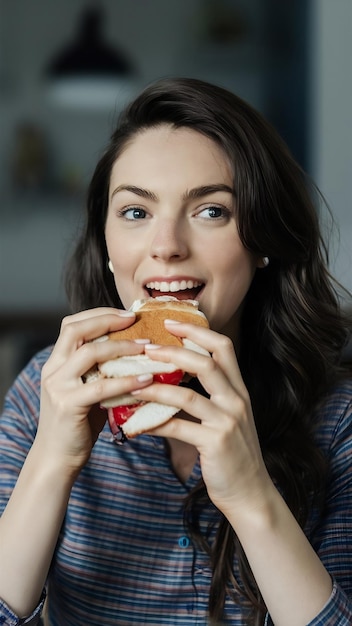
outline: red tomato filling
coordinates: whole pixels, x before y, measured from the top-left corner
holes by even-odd
[[[116,426],[120,426],[129,419],[144,402],[134,404],[118,406],[108,410],[109,424],[113,434],[115,434]],[[167,384],[178,385],[181,381],[183,377],[183,370],[176,370],[170,373],[164,373],[154,374],[153,378],[153,382],[163,383]]]

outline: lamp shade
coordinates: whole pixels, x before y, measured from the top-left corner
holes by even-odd
[[[119,50],[104,41],[102,30],[103,15],[101,10],[94,8],[89,8],[84,11],[79,24],[76,39],[55,56],[48,66],[46,72],[47,83],[50,100],[58,105],[80,108],[105,108],[116,104],[119,99],[130,98],[135,78],[135,71],[127,57]]]

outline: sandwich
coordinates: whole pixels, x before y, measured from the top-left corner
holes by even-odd
[[[199,310],[197,301],[191,300],[179,300],[171,295],[135,301],[130,308],[136,315],[136,319],[133,325],[120,331],[115,331],[97,340],[107,339],[114,341],[144,339],[149,339],[151,343],[165,346],[169,345],[180,346],[209,356],[208,352],[188,339],[176,337],[167,331],[164,325],[164,320],[168,319],[195,324],[208,328],[209,324],[204,314]],[[164,423],[179,411],[179,408],[154,402],[139,401],[137,397],[130,394],[125,394],[103,402],[102,407],[108,409],[108,419],[111,431],[116,441],[122,441],[151,430]],[[85,377],[86,383],[101,377],[107,378],[152,373],[154,382],[179,385],[187,373],[179,369],[175,364],[149,359],[146,354],[119,357],[96,365]]]

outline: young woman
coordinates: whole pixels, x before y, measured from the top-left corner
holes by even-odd
[[[0,623],[5,624],[38,624],[47,589],[50,626],[138,624],[171,625],[205,624],[346,625],[352,623],[352,379],[341,359],[349,331],[329,276],[314,203],[314,189],[272,128],[246,103],[221,88],[192,79],[174,79],[152,84],[127,108],[93,177],[88,195],[87,220],[68,270],[68,290],[74,313],[63,320],[57,344],[34,357],[8,393],[0,426],[1,508],[0,533]],[[135,316],[127,311],[134,300],[170,292],[178,298],[197,298],[210,323],[210,330],[180,323],[166,323],[170,333],[193,340],[211,353],[211,358],[183,349],[128,342],[90,342],[99,335],[132,325]],[[118,446],[113,442],[100,402],[127,391],[134,391],[138,398],[177,405],[181,412],[160,428]],[[96,363],[123,354],[138,354],[145,350],[151,358],[173,362],[195,376],[188,386],[155,385],[147,377],[112,379],[85,385],[81,376]]]

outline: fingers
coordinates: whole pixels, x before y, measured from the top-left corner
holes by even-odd
[[[74,315],[65,317],[62,321],[60,333],[53,350],[49,365],[56,367],[65,362],[68,356],[72,354],[85,343],[104,335],[112,331],[122,329],[127,327],[133,323],[135,319],[135,314],[130,312],[117,310],[112,308],[100,308],[81,312]]]
[[[85,346],[82,346],[66,365],[56,371],[48,372],[43,369],[42,380],[42,400],[45,400],[46,405],[51,407],[50,413],[56,412],[61,415],[78,415],[85,416],[89,408],[95,404],[102,405],[106,401],[144,387],[153,383],[153,376],[145,374],[140,376],[125,376],[117,378],[105,378],[99,376],[84,383],[80,374],[87,361],[81,359],[80,351],[86,352]],[[119,353],[125,353],[123,344]],[[136,346],[140,353],[141,348]],[[127,354],[132,354],[129,349]]]
[[[41,386],[41,406],[37,440],[44,450],[50,449],[59,461],[70,468],[80,469],[88,459],[93,445],[106,419],[106,412],[93,411],[91,407],[97,407],[110,399],[143,387],[152,383],[152,376],[141,378],[134,376],[111,379],[99,377],[88,383],[83,382],[82,377],[98,363],[121,356],[144,353],[144,344],[128,341],[91,341],[105,335],[112,330],[124,329],[136,320],[134,314],[128,316],[118,310],[106,308],[91,311],[84,311],[63,320],[59,337],[50,357],[42,369]]]
[[[229,350],[229,355],[227,359],[223,354],[220,357],[222,364],[216,362],[214,352],[212,357],[208,357],[187,349],[172,347],[161,347],[157,348],[151,344],[145,346],[145,351],[148,356],[162,361],[175,363],[175,365],[184,371],[197,376],[204,388],[211,397],[212,402],[226,411],[232,411],[234,405],[239,397],[244,401],[248,402],[248,393],[240,375],[234,375],[231,370],[236,364],[236,359],[233,350]],[[216,352],[221,354],[222,350],[221,346],[216,348]],[[160,392],[164,397],[165,391],[160,389]],[[170,399],[168,404],[174,404],[174,401]],[[170,389],[170,394],[174,395],[174,391]],[[188,410],[186,407],[182,406],[183,410]],[[225,343],[220,341],[221,344]]]
[[[135,342],[126,340],[122,341],[117,341],[108,340],[104,341],[96,341],[85,343],[76,350],[65,363],[64,367],[67,378],[84,376],[91,368],[97,364],[123,356],[130,355],[136,355],[144,353],[144,344],[140,344]]]
[[[167,328],[175,335],[187,338],[206,349],[213,356],[209,357],[184,348],[146,346],[145,351],[150,358],[172,362],[185,371],[195,374],[211,397],[206,398],[188,387],[175,387],[159,384],[153,384],[144,389],[133,392],[138,399],[163,403],[178,407],[188,415],[178,414],[165,424],[150,432],[152,434],[186,442],[196,447],[199,452],[203,478],[210,498],[219,509],[225,512],[229,505],[241,508],[243,502],[251,500],[252,494],[260,492],[263,477],[266,473],[264,462],[262,457],[249,397],[241,376],[232,342],[227,338],[213,331],[186,324],[167,324]]]
[[[60,336],[61,334],[65,339],[67,335],[71,339],[71,334],[75,339],[78,333],[80,341],[89,341],[106,333],[124,328],[133,323],[135,319],[135,314],[128,311],[118,310],[111,308],[99,308],[94,310],[83,311],[75,315],[65,317],[62,321]]]
[[[209,399],[188,388],[171,385],[153,383],[144,388],[140,388],[131,393],[139,400],[154,402],[175,406],[205,426],[224,431],[231,430],[233,424],[250,413],[249,404],[243,399],[229,386],[226,387],[226,393]]]
[[[182,418],[175,416],[164,424],[150,431],[153,436],[157,436],[174,439],[181,441],[185,441],[197,448],[199,452],[203,445],[203,439],[205,439],[204,432],[198,423],[187,421],[181,417]]]
[[[106,341],[101,342],[90,342],[82,345],[59,367],[48,367],[49,362],[43,367],[42,384],[52,399],[56,394],[58,388],[65,399],[65,403],[69,406],[89,407],[93,404],[100,403],[112,397],[127,393],[133,390],[144,387],[152,382],[153,378],[132,376],[108,379],[101,377],[91,380],[86,385],[81,378],[98,363],[126,355],[135,355],[143,353],[145,345],[127,341]]]
[[[211,405],[210,401],[191,389],[186,388],[173,385],[169,385],[161,383],[155,383],[143,389],[138,389],[132,393],[138,400],[145,401],[156,402],[163,404],[174,406],[197,419],[198,421],[207,422],[207,414],[211,413]]]
[[[77,313],[70,315],[65,316],[62,321],[63,326],[67,323],[93,318],[103,315],[109,314],[116,315],[119,317],[135,318],[135,314],[133,312],[122,309],[118,309],[111,307],[98,307],[96,308],[83,310]]]
[[[42,376],[42,387],[53,406],[77,407],[80,413],[84,408],[102,402],[110,397],[117,396],[143,386],[152,382],[146,379],[141,382],[137,377],[107,380],[100,378],[85,385],[81,378],[98,363],[126,355],[137,355],[144,352],[144,344],[131,341],[91,341],[105,335],[111,331],[128,327],[135,319],[135,315],[110,308],[101,308],[93,310],[83,311],[77,314],[64,318],[58,340],[50,357],[43,367]]]
[[[63,339],[63,344],[69,342],[70,346],[74,340],[80,343],[89,341],[109,332],[127,327],[133,323],[135,319],[135,314],[131,312],[109,308],[101,308],[84,311],[74,315],[65,317],[62,321],[60,335]]]
[[[115,378],[100,378],[95,381],[87,383],[81,383],[77,388],[72,391],[69,401],[69,406],[76,406],[80,405],[86,407],[90,407],[95,404],[101,404],[116,397],[130,393],[135,390],[140,390],[153,383],[153,376],[145,374],[140,376],[130,376]]]
[[[167,330],[178,337],[187,338],[204,348],[212,355],[213,360],[221,369],[225,374],[231,385],[235,387],[239,393],[246,394],[246,388],[243,382],[237,360],[233,343],[229,337],[208,329],[190,324],[179,323],[172,320],[166,320],[165,323]]]

